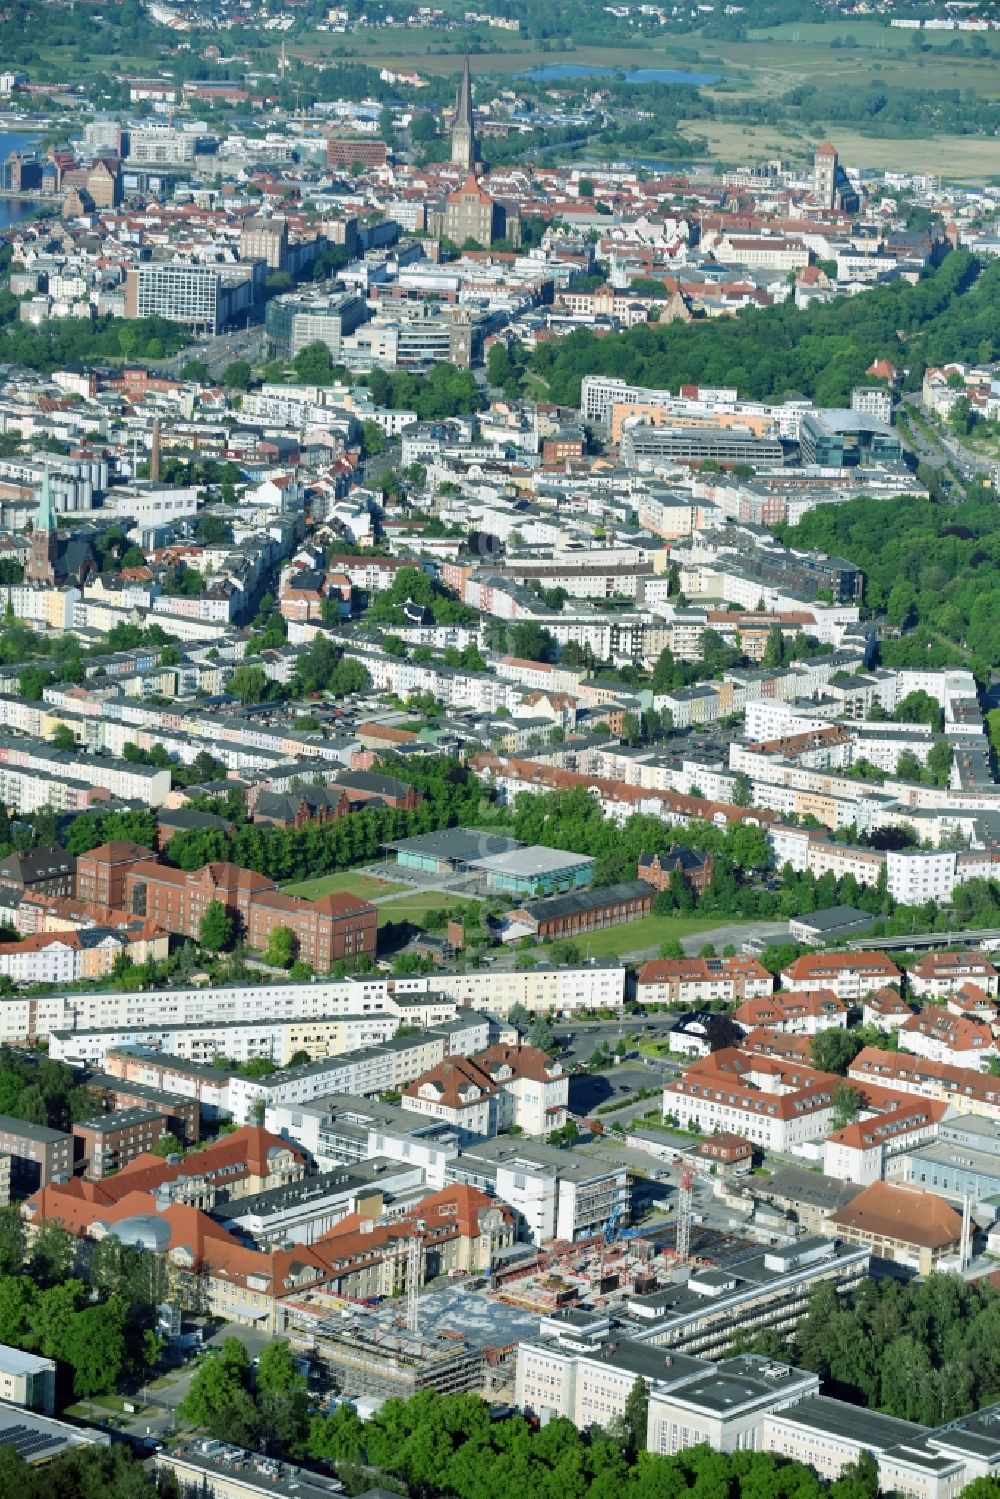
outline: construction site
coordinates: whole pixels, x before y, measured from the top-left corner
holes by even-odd
[[[318,1291],[287,1305],[288,1333],[297,1347],[323,1364],[336,1391],[364,1397],[408,1396],[427,1388],[443,1393],[479,1391],[492,1396],[508,1394],[514,1378],[518,1343],[537,1334],[541,1321],[575,1307],[603,1315],[625,1316],[630,1303],[681,1290],[692,1273],[753,1255],[754,1245],[696,1225],[692,1216],[692,1173],[685,1171],[680,1178],[675,1219],[640,1227],[624,1227],[624,1206],[617,1207],[598,1236],[573,1243],[555,1242],[540,1249],[521,1243],[497,1254],[490,1275],[421,1292],[420,1236],[410,1239],[404,1294],[374,1305]]]

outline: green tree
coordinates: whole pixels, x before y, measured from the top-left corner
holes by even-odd
[[[166,1157],[172,1154],[182,1154],[184,1149],[182,1141],[174,1134],[168,1131],[161,1135],[154,1143],[151,1148],[151,1153],[160,1157]]]
[[[769,631],[762,662],[763,667],[780,668],[785,662],[785,646],[784,637],[780,625],[775,624]]]
[[[234,669],[228,683],[228,691],[245,705],[263,702],[267,692],[269,683],[263,668],[255,665],[243,664]]]
[[[298,947],[297,937],[291,929],[283,925],[279,925],[273,928],[269,936],[265,957],[266,963],[286,969],[290,968],[297,955]]]
[[[833,1130],[839,1130],[854,1122],[860,1113],[862,1102],[862,1096],[858,1090],[845,1083],[840,1083],[834,1090],[832,1101],[832,1111],[831,1126]]]
[[[821,1071],[844,1075],[864,1043],[856,1032],[835,1028],[831,1028],[820,1032],[810,1038],[810,1058],[814,1067]]]
[[[649,1391],[644,1379],[637,1377],[626,1400],[623,1415],[625,1438],[624,1451],[628,1462],[634,1462],[640,1452],[645,1451],[649,1402]]]
[[[20,696],[28,701],[41,701],[45,687],[53,684],[54,678],[51,672],[34,666],[28,666],[20,673],[18,681],[18,692]]]
[[[229,947],[234,934],[234,921],[224,904],[218,900],[212,900],[206,905],[199,924],[199,944],[208,951],[217,953]]]
[[[60,722],[54,728],[49,741],[53,748],[61,750],[75,750],[77,741],[75,734],[68,724]]]
[[[292,362],[298,380],[303,384],[324,386],[333,382],[333,364],[329,349],[323,342],[315,342],[306,346],[297,353]]]
[[[248,360],[240,358],[231,362],[224,371],[223,378],[223,384],[229,389],[244,391],[248,390],[253,374],[252,366]]]
[[[527,1035],[528,1044],[544,1051],[550,1050],[555,1045],[555,1036],[550,1022],[547,1017],[541,1016],[530,1023]]]
[[[620,737],[627,744],[631,746],[638,743],[642,734],[642,729],[639,717],[635,713],[625,712],[622,717]]]
[[[184,1422],[200,1429],[211,1429],[214,1421],[244,1393],[249,1382],[250,1364],[246,1350],[237,1338],[230,1336],[225,1339],[219,1352],[214,1353],[200,1365],[193,1376],[187,1392],[177,1411],[178,1417]]]
[[[14,1276],[19,1272],[23,1263],[25,1251],[25,1240],[23,1220],[16,1204],[0,1208],[0,1284],[4,1277]],[[0,1342],[12,1342],[0,1332]]]
[[[734,805],[742,807],[749,807],[752,803],[752,784],[748,775],[743,772],[737,772],[734,778],[732,798]]]

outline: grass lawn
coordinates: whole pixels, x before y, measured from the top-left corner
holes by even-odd
[[[126,1413],[124,1407],[126,1397],[118,1395],[96,1395],[66,1408],[66,1414],[82,1419],[92,1419],[92,1407],[97,1407],[116,1415],[133,1414],[132,1412]],[[147,1409],[136,1397],[129,1402],[134,1404],[136,1415]]]
[[[425,892],[413,892],[385,902],[378,907],[378,925],[382,927],[391,922],[408,921],[418,926],[428,911],[434,909],[462,910],[476,903],[442,891]]]
[[[722,924],[719,917],[686,917],[652,916],[642,920],[579,936],[573,940],[592,957],[605,956],[619,956],[650,948],[656,948],[666,941],[683,938],[717,928]],[[547,950],[543,947],[538,950],[541,956]]]
[[[327,894],[345,892],[373,900],[381,896],[391,895],[406,889],[406,885],[398,881],[384,880],[348,871],[298,882],[283,887],[283,893],[308,899],[317,899]]]

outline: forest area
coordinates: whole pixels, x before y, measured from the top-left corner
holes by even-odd
[[[901,282],[867,291],[864,295],[800,309],[791,304],[744,311],[732,318],[640,325],[623,333],[598,337],[582,328],[557,341],[541,343],[530,357],[529,369],[546,381],[551,398],[561,404],[578,406],[583,375],[594,374],[623,378],[636,385],[675,390],[682,384],[736,387],[745,399],[779,401],[791,395],[806,396],[820,406],[844,407],[871,363],[883,358],[908,371],[905,388],[918,390],[925,366],[953,360],[992,360],[997,346],[996,306],[1000,295],[1000,261],[984,265],[968,251],[948,253],[940,267],[913,286]]]

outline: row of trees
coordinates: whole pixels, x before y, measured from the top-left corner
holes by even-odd
[[[443,757],[428,757],[417,763],[386,755],[382,768],[414,785],[423,798],[414,812],[390,807],[366,808],[328,823],[310,823],[298,829],[276,829],[243,824],[228,832],[221,830],[195,830],[175,834],[168,847],[168,859],[182,869],[193,870],[212,860],[229,860],[283,882],[312,877],[377,858],[386,842],[403,836],[486,820],[502,822],[504,814],[491,807],[473,774]]]

